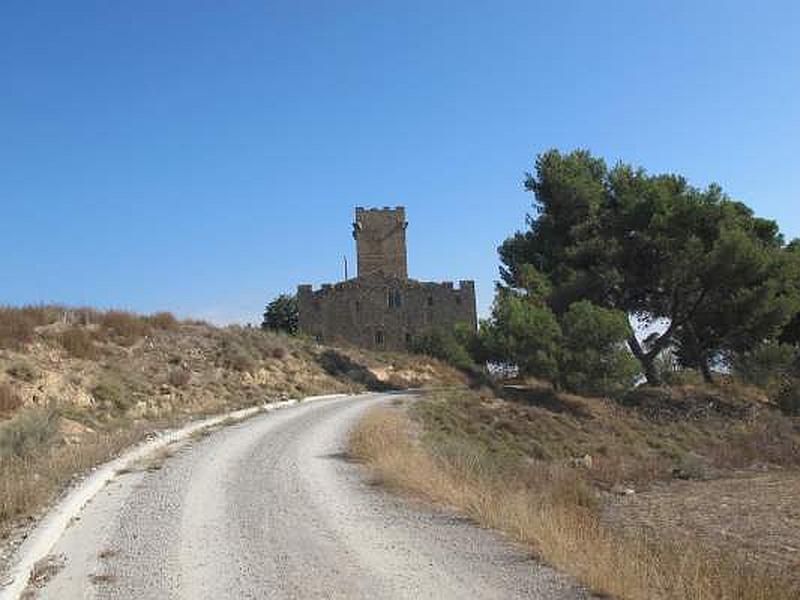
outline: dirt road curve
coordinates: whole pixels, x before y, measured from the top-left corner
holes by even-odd
[[[583,598],[570,580],[528,559],[523,552],[492,533],[472,526],[455,517],[397,499],[364,482],[363,468],[341,458],[346,431],[367,407],[390,397],[374,395],[318,401],[262,415],[183,445],[161,466],[119,475],[84,510],[55,547],[53,555],[62,555],[63,568],[37,593],[37,597],[63,600],[75,598],[130,599],[378,599]]]

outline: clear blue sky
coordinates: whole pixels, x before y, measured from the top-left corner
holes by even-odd
[[[655,171],[679,171],[699,186],[714,181],[763,216],[777,219],[788,238],[800,236],[800,2],[779,2],[532,2],[334,1],[236,2],[156,0],[131,2],[3,0],[0,15],[0,304],[54,302],[149,311],[164,309],[217,321],[257,321],[265,300],[302,282],[318,284],[340,279],[342,254],[354,255],[350,226],[354,206],[406,205],[409,216],[409,267],[415,279],[476,279],[481,313],[488,310],[497,273],[496,246],[523,223],[531,198],[521,190],[523,175],[543,149],[585,147],[613,162],[621,158]]]

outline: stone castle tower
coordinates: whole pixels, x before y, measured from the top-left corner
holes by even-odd
[[[405,219],[405,207],[374,209],[366,209],[357,206],[353,228],[353,235],[356,240],[358,277],[376,273],[382,273],[387,276],[408,279],[407,269],[406,230],[408,224]]]
[[[423,282],[409,279],[407,267],[406,234],[407,225],[404,207],[372,209],[356,207],[353,228],[357,249],[357,277],[334,284],[323,284],[321,289],[314,290],[311,285],[298,285],[299,328],[303,332],[327,343],[348,343],[373,349],[400,350],[408,348],[417,336],[433,328],[449,329],[460,323],[475,330],[477,326],[474,281],[462,280],[456,288],[452,282]]]

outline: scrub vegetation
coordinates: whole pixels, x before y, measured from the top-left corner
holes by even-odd
[[[121,310],[104,311],[51,305],[0,309],[0,536],[7,536],[15,524],[37,514],[72,480],[91,467],[110,458],[156,429],[180,425],[191,419],[286,398],[328,393],[463,383],[465,378],[453,369],[437,361],[409,355],[380,355],[320,346],[311,340],[275,331],[236,326],[220,328],[202,322],[180,321],[170,314],[139,315]]]

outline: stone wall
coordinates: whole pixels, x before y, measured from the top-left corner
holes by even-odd
[[[387,276],[403,279],[408,278],[407,265],[406,234],[407,225],[404,207],[399,206],[393,209],[386,207],[382,209],[367,209],[357,206],[353,231],[357,246],[357,258],[358,276],[363,277],[371,274],[382,273]]]
[[[436,327],[451,328],[457,323],[463,323],[473,329],[477,328],[474,282],[462,280],[456,288],[451,282],[431,283],[373,274],[313,290],[310,285],[298,286],[298,301],[301,331],[327,343],[348,343],[372,349],[405,350],[416,335]]]

